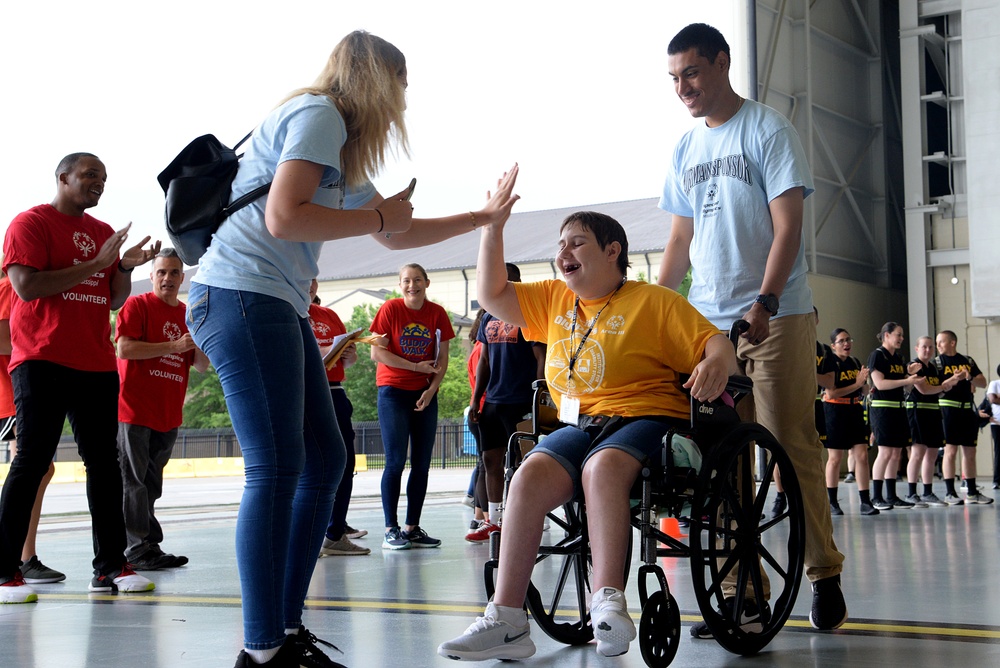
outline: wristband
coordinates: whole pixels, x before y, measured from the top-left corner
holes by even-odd
[[[123,265],[121,260],[119,260],[118,263],[117,267],[119,272],[124,273],[131,273],[133,272],[135,267],[129,269],[125,269]]]
[[[380,220],[380,226],[376,233],[380,233],[383,231],[384,227],[384,219],[383,215],[380,210],[379,211],[376,207],[375,211],[378,215]]]

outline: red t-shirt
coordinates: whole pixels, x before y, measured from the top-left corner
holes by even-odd
[[[120,422],[143,426],[158,432],[167,432],[181,425],[183,407],[191,366],[194,360],[194,349],[180,354],[172,353],[155,358],[143,359],[117,360],[118,373],[121,381],[118,416]],[[178,339],[188,332],[185,322],[186,305],[170,306],[153,293],[149,292],[129,297],[118,314],[116,330],[116,341],[123,336],[150,343],[161,343]]]
[[[10,417],[16,413],[11,380],[8,369],[10,355],[0,355],[0,418]],[[11,301],[13,296],[13,288],[8,279],[5,275],[0,281],[0,320],[10,320]]]
[[[12,302],[10,319],[13,350],[10,366],[11,370],[26,360],[44,360],[81,371],[96,372],[114,371],[116,367],[114,348],[111,339],[110,314],[111,280],[117,272],[117,260],[69,290],[27,302],[19,299]],[[4,243],[3,271],[13,264],[24,265],[42,271],[62,269],[92,258],[114,232],[110,226],[86,214],[81,217],[67,216],[45,203],[16,216],[8,228]]]
[[[480,341],[476,340],[474,343],[467,362],[467,369],[470,386],[473,392],[475,391],[477,366],[480,359],[484,344]],[[485,391],[477,408],[481,411],[486,401],[486,396]]]
[[[371,332],[385,335],[389,337],[388,351],[412,362],[434,360],[436,351],[436,335],[439,330],[441,342],[452,339],[455,335],[446,311],[439,305],[427,300],[419,311],[407,308],[402,297],[386,301],[378,311],[370,327]],[[387,386],[408,390],[422,390],[427,388],[430,382],[430,375],[392,367],[380,363],[377,367],[376,386]]]
[[[346,328],[335,311],[317,304],[309,304],[309,323],[320,347],[328,347],[332,345],[335,336],[346,333]],[[328,382],[341,382],[346,378],[342,357],[333,367],[327,370]]]

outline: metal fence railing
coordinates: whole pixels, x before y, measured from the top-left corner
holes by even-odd
[[[467,427],[461,419],[441,419],[438,423],[431,468],[473,468],[476,463],[476,453],[474,441]],[[172,458],[214,458],[243,456],[238,439],[232,429],[205,430],[183,430],[179,431]],[[385,463],[385,453],[378,421],[353,423],[356,434],[355,447],[357,454],[365,454],[369,468],[382,469]],[[63,436],[56,450],[55,461],[81,461],[73,436]],[[0,456],[0,461],[8,462],[9,456],[6,450]]]

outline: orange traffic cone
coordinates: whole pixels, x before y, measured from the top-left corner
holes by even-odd
[[[660,519],[660,531],[665,534],[675,538],[683,538],[688,536],[681,533],[678,519],[673,517],[664,517]]]

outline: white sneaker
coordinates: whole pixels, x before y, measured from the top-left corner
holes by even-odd
[[[628,651],[630,643],[636,636],[636,629],[633,621],[628,613],[625,597],[622,591],[609,587],[603,587],[593,594],[591,605],[591,622],[594,632],[594,637],[598,640],[597,653],[603,656],[611,657],[621,655]]]
[[[117,587],[117,591],[121,593],[146,592],[155,590],[155,584],[151,581],[143,576],[136,573],[130,566],[126,565],[121,572],[121,574],[113,578],[113,582]]]
[[[26,584],[19,570],[12,577],[6,578],[0,581],[0,604],[17,604],[35,602],[37,601],[37,595],[33,588]]]
[[[455,660],[479,661],[492,659],[501,660],[517,660],[531,657],[535,652],[535,647],[529,636],[530,629],[525,612],[519,609],[504,609],[501,613],[491,601],[487,606],[483,616],[477,618],[475,622],[467,628],[463,635],[441,644],[438,648],[438,655]],[[514,617],[513,623],[509,620],[501,619],[501,615]]]

